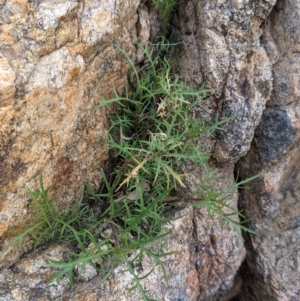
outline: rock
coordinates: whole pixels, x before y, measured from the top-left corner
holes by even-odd
[[[226,225],[222,233],[217,218],[213,219],[207,225],[207,212],[203,209],[197,211],[196,216],[192,208],[187,208],[173,216],[178,219],[166,227],[166,231],[172,230],[171,234],[163,243],[163,252],[176,252],[162,259],[166,265],[166,272],[168,276],[167,281],[160,267],[155,267],[149,277],[142,281],[142,285],[149,290],[149,296],[158,300],[218,300],[216,296],[224,298],[235,281],[234,276],[241,263],[245,254],[242,242],[237,235],[233,235],[232,229]],[[0,276],[0,287],[5,289],[0,289],[0,300],[10,301],[19,300],[64,300],[139,300],[140,296],[137,290],[131,291],[127,290],[134,285],[133,278],[130,273],[120,272],[127,267],[120,265],[107,281],[100,285],[101,275],[96,276],[95,270],[84,270],[82,275],[85,282],[76,283],[70,290],[68,280],[66,276],[57,284],[48,284],[48,282],[58,271],[45,266],[49,258],[59,261],[69,255],[70,251],[62,246],[56,247],[49,246],[46,250],[40,249],[34,255],[30,253],[12,267],[2,269]],[[141,264],[135,267],[135,272],[142,276],[149,272],[153,267],[154,262],[146,256]]]
[[[99,187],[101,180],[101,168],[107,158],[107,148],[100,138],[107,137],[108,122],[105,109],[93,111],[96,105],[100,103],[99,95],[110,98],[113,94],[113,87],[122,92],[129,67],[124,56],[111,44],[114,43],[125,48],[130,56],[136,51],[134,44],[138,40],[136,29],[138,1],[111,1],[101,2],[94,0],[84,2],[73,0],[55,1],[51,0],[37,1],[8,0],[1,6],[0,57],[0,175],[0,234],[2,247],[11,237],[10,230],[20,230],[20,221],[31,219],[30,196],[25,185],[34,190],[38,188],[40,175],[42,171],[45,187],[53,184],[53,192],[61,197],[58,203],[62,210],[71,206],[89,180],[94,188]],[[5,254],[0,261],[1,265],[8,266],[18,258],[19,252],[16,247]]]
[[[264,49],[259,43],[260,32],[259,27],[274,5],[276,1],[253,1],[250,5],[249,1],[233,1],[229,3],[222,1],[210,1],[204,4],[192,0],[187,2],[179,9],[180,31],[179,39],[183,42],[183,50],[179,54],[180,58],[178,69],[181,74],[188,74],[188,80],[198,86],[203,80],[207,86],[218,89],[215,94],[214,99],[219,108],[220,118],[236,116],[227,123],[225,131],[220,132],[213,155],[220,162],[235,162],[241,157],[245,155],[249,149],[254,133],[255,128],[259,122],[266,102],[269,98],[272,88],[272,69],[267,55]]]
[[[217,216],[209,217],[205,208],[187,208],[175,214],[182,216],[168,226],[173,232],[162,244],[166,252],[177,251],[165,259],[168,282],[159,267],[155,267],[150,276],[142,281],[151,298],[166,301],[184,300],[229,301],[242,290],[238,300],[299,300],[299,208],[297,184],[299,180],[298,164],[299,92],[299,0],[278,0],[275,8],[275,0],[216,0],[206,1],[188,0],[180,3],[171,23],[180,46],[175,52],[176,74],[194,87],[204,84],[210,88],[216,88],[191,115],[211,123],[218,116],[222,119],[235,116],[225,123],[225,130],[215,133],[215,137],[202,137],[196,143],[212,155],[210,165],[219,169],[212,183],[217,190],[234,184],[234,169],[238,170],[242,179],[264,170],[263,176],[242,192],[240,207],[251,221],[250,225],[258,234],[245,236],[247,252],[238,235],[230,225],[225,224],[222,232]],[[98,95],[108,98],[113,96],[113,85],[120,93],[124,88],[129,67],[124,57],[112,44],[123,47],[130,57],[136,54],[138,63],[143,61],[143,55],[135,47],[136,42],[145,44],[162,30],[157,8],[144,1],[50,0],[36,1],[14,0],[0,1],[1,12],[0,51],[0,226],[1,247],[11,239],[10,230],[22,230],[21,220],[30,221],[33,216],[30,196],[24,185],[35,191],[42,170],[45,187],[53,184],[53,192],[59,196],[58,207],[63,210],[73,205],[88,180],[95,189],[101,184],[101,170],[107,157],[108,150],[100,138],[107,136],[108,122],[106,109],[92,111],[100,101]],[[49,280],[57,271],[45,266],[49,257],[63,261],[71,250],[63,246],[43,246],[31,254],[32,242],[27,239],[22,250],[13,247],[1,255],[0,300],[6,301],[23,300],[140,300],[137,290],[128,291],[134,284],[131,273],[120,273],[124,266],[119,266],[105,283],[100,284],[101,275],[92,269],[83,273],[81,281],[70,288],[66,277],[58,284],[49,284]],[[190,191],[194,191],[206,172],[200,168],[187,165],[184,171],[189,174],[187,182]],[[145,275],[154,265],[146,256],[139,266],[133,267],[139,276]],[[238,195],[236,188],[228,198],[229,205],[237,209]]]
[[[211,1],[204,3],[191,0],[179,6],[178,15],[179,21],[178,38],[182,45],[181,49],[177,52],[177,74],[182,77],[186,76],[189,83],[196,87],[205,82],[206,87],[218,89],[203,102],[204,107],[195,113],[198,118],[202,118],[209,122],[215,121],[217,112],[221,118],[234,117],[225,124],[225,130],[218,132],[216,138],[207,137],[201,138],[200,145],[205,145],[205,149],[208,153],[212,153],[217,162],[211,160],[212,165],[220,169],[219,185],[229,185],[227,181],[233,172],[235,162],[247,153],[250,148],[255,129],[259,123],[266,103],[269,99],[272,91],[273,79],[271,64],[265,49],[261,46],[259,40],[261,33],[259,28],[272,9],[276,1],[252,1],[250,5],[249,1]],[[214,246],[215,241],[218,247],[205,250],[199,261],[210,262],[210,254],[215,257],[218,262],[223,262],[217,254],[224,259],[224,265],[200,265],[198,269],[200,293],[199,300],[228,300],[238,294],[241,286],[241,280],[237,272],[237,267],[244,259],[245,251],[239,243],[232,229],[225,233],[219,232],[207,221],[205,225],[201,224],[196,217],[199,213],[195,209],[194,218],[194,223],[199,226],[196,235],[205,229],[211,235],[202,235],[199,241],[204,243],[210,237],[210,245]],[[201,170],[192,177],[189,187],[195,187]],[[222,239],[222,235],[226,236],[225,241],[233,241],[235,246],[231,249]],[[230,203],[234,209],[237,205],[237,199],[233,198]],[[218,274],[220,279],[215,279]]]
[[[96,276],[97,276],[98,272],[97,271],[91,264],[87,263],[88,264],[78,264],[76,267],[76,272],[78,275],[79,280],[88,281],[92,279]]]
[[[1,107],[12,103],[13,101],[14,96],[15,92],[15,84],[14,82],[16,78],[15,74],[10,66],[8,61],[4,56],[0,56],[0,67],[1,65],[0,74],[0,85],[1,89],[0,92],[1,103]]]
[[[50,258],[57,261],[65,260],[64,259],[70,250],[65,247],[60,246],[56,247],[51,246],[44,250],[41,250],[33,255],[25,256],[17,265],[2,269],[0,275],[0,299],[1,301],[36,300],[42,301],[57,300],[62,296],[63,292],[67,291],[69,287],[69,282],[67,278],[63,278],[59,284],[55,283],[51,284],[49,282],[51,278],[59,271],[52,268],[47,267],[48,259]]]
[[[296,50],[299,45],[300,27],[300,1],[278,1],[264,27],[262,40],[273,66],[274,81],[272,93],[259,125],[256,130],[254,141],[247,156],[238,162],[238,167],[243,178],[259,172],[263,172],[260,179],[249,185],[242,194],[241,205],[257,234],[248,236],[246,241],[247,253],[247,259],[241,270],[244,276],[243,291],[239,298],[241,301],[252,300],[256,301],[265,300],[286,300],[295,301],[300,299],[300,292],[299,285],[300,281],[299,258],[300,233],[299,228],[300,209],[299,196],[299,141],[300,137],[299,126],[300,107],[299,102],[299,76],[300,56]]]
[[[151,29],[150,22],[150,17],[146,6],[143,6],[145,7],[139,9],[138,14],[137,30],[138,34],[139,40],[138,42],[141,47],[140,47],[138,47],[137,51],[137,55],[136,62],[143,62],[144,58],[144,54],[142,48],[140,48],[145,46],[145,44],[149,41],[150,37],[150,27]]]

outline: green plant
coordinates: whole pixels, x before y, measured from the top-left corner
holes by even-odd
[[[73,251],[64,262],[55,261],[49,258],[49,266],[62,270],[53,277],[52,281],[59,281],[64,275],[68,275],[71,286],[75,280],[79,280],[86,264],[90,264],[102,275],[102,281],[106,280],[120,263],[126,263],[127,269],[137,281],[139,278],[132,267],[138,263],[145,254],[152,259],[155,265],[159,265],[164,269],[161,258],[172,253],[160,253],[160,247],[156,253],[148,246],[155,242],[159,246],[161,241],[168,233],[163,230],[163,225],[170,220],[163,217],[163,210],[162,201],[166,196],[168,192],[151,199],[147,204],[140,202],[136,205],[125,199],[116,199],[115,186],[111,186],[103,173],[105,184],[105,192],[96,194],[88,187],[88,196],[99,202],[99,206],[91,207],[84,200],[84,194],[75,206],[66,211],[62,211],[55,207],[55,197],[49,197],[50,186],[45,190],[41,174],[40,179],[40,189],[36,191],[29,190],[34,208],[35,217],[22,233],[16,233],[14,239],[5,247],[4,251],[18,242],[22,246],[25,236],[34,241],[34,249],[48,242],[63,243],[69,246]],[[141,286],[138,282],[136,286],[146,297],[146,293]],[[134,259],[128,259],[134,250],[138,250]],[[144,300],[148,300],[145,296]]]
[[[202,98],[212,91],[202,87],[196,90],[188,87],[186,82],[182,82],[172,76],[169,53],[172,46],[164,38],[153,50],[147,46],[142,49],[146,58],[142,68],[137,69],[134,64],[134,60],[130,59],[124,50],[119,49],[127,59],[131,67],[129,78],[129,85],[124,94],[120,96],[115,90],[115,97],[108,100],[103,99],[98,108],[105,107],[112,103],[118,103],[119,111],[111,116],[112,125],[108,142],[110,148],[120,161],[112,175],[113,183],[124,196],[135,194],[137,202],[142,194],[144,203],[147,198],[161,195],[166,191],[172,191],[173,197],[168,196],[163,202],[166,206],[169,202],[175,202],[179,205],[184,206],[188,203],[195,207],[206,207],[209,213],[219,215],[221,222],[229,222],[238,231],[241,227],[246,231],[251,231],[231,217],[238,215],[243,218],[242,213],[226,204],[226,200],[233,191],[254,178],[233,185],[221,191],[217,191],[211,184],[215,177],[217,170],[211,170],[207,164],[209,157],[196,142],[203,135],[213,135],[214,131],[222,129],[222,125],[230,119],[219,121],[216,115],[215,121],[209,124],[201,120],[192,118],[191,113],[194,107],[201,105]],[[182,166],[188,162],[192,162],[196,165],[201,165],[207,172],[206,178],[202,180],[194,196],[186,197],[181,192],[185,187],[184,180],[187,175],[182,172]],[[137,193],[139,189],[144,191]]]
[[[34,241],[34,247],[49,241],[68,244],[74,251],[65,261],[59,262],[49,259],[49,265],[62,270],[52,279],[58,281],[67,274],[71,284],[80,277],[84,270],[85,265],[89,264],[102,275],[102,281],[106,280],[120,263],[125,263],[127,272],[132,275],[136,285],[130,289],[138,289],[143,300],[151,300],[140,282],[154,270],[152,269],[141,278],[133,267],[141,261],[145,255],[152,259],[153,266],[158,265],[164,270],[163,258],[169,254],[162,251],[161,242],[168,234],[164,227],[171,220],[165,213],[166,207],[175,205],[183,206],[206,207],[210,215],[216,214],[223,223],[228,222],[239,232],[241,228],[247,231],[252,231],[236,221],[234,217],[242,214],[225,203],[228,195],[235,189],[251,179],[231,186],[222,191],[216,191],[211,185],[216,171],[210,169],[207,163],[209,157],[195,142],[202,135],[213,135],[214,130],[222,130],[221,125],[228,120],[221,121],[217,118],[210,124],[192,117],[193,108],[201,105],[202,98],[212,91],[202,87],[196,90],[188,87],[186,83],[173,76],[170,61],[171,45],[163,38],[155,47],[146,46],[142,49],[145,56],[145,62],[141,68],[137,68],[133,59],[129,57],[123,49],[118,49],[126,57],[131,68],[128,77],[128,82],[124,94],[119,95],[115,89],[115,97],[109,100],[103,99],[97,108],[106,107],[113,103],[118,104],[120,108],[111,115],[111,128],[107,142],[113,155],[118,158],[114,171],[108,176],[103,173],[104,184],[99,193],[95,193],[89,186],[75,207],[63,212],[56,208],[55,199],[49,197],[50,187],[45,189],[41,175],[39,191],[30,192],[36,216],[31,225],[21,234],[17,234],[11,244],[23,241],[28,234]],[[201,165],[207,171],[207,177],[203,179],[194,195],[188,196],[182,192],[185,188],[185,179],[187,175],[182,172],[182,166],[188,162],[192,162],[196,165]],[[87,195],[94,200],[96,206],[90,206],[85,201]]]
[[[110,103],[114,102],[120,105],[121,110],[111,118],[113,124],[109,141],[110,149],[114,149],[122,164],[117,167],[115,172],[116,176],[115,182],[119,181],[121,176],[127,175],[118,186],[119,190],[126,184],[125,190],[130,191],[141,183],[147,183],[159,193],[171,187],[184,186],[182,179],[186,176],[181,173],[181,166],[187,159],[205,166],[209,156],[193,143],[193,139],[202,134],[210,134],[213,130],[220,129],[220,125],[225,121],[217,121],[213,124],[207,126],[203,121],[195,120],[189,117],[189,110],[201,102],[201,97],[210,91],[204,89],[192,90],[184,83],[179,83],[179,79],[172,79],[169,59],[165,57],[160,59],[160,53],[157,53],[154,60],[152,56],[154,52],[145,47],[146,62],[140,70],[135,69],[133,61],[127,58],[133,70],[129,82],[134,91],[127,89],[126,94],[121,96],[116,93],[115,98],[102,102],[98,107],[106,106]],[[120,49],[126,57],[128,55]],[[115,140],[113,136],[119,137]]]
[[[179,0],[152,0],[152,2],[158,9],[160,13],[163,23],[163,32],[166,33],[168,24],[170,19],[171,15],[174,11],[175,6],[179,3]]]

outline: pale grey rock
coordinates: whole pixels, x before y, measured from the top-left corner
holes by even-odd
[[[199,52],[200,50],[200,63],[204,81],[209,84],[211,88],[216,89],[216,95],[220,97],[223,88],[226,83],[226,80],[229,72],[230,62],[230,52],[224,36],[208,28],[204,28],[203,30],[199,30],[196,36]]]
[[[151,27],[150,20],[150,16],[147,10],[147,7],[144,6],[138,10],[138,16],[137,29],[138,41],[137,54],[136,63],[143,62],[144,60],[144,53],[143,48],[145,47],[147,42],[149,42],[150,36],[150,31]]]
[[[137,32],[140,44],[143,45],[147,42],[149,41],[150,35],[150,30],[151,26],[150,21],[150,17],[148,12],[146,9],[140,8],[138,11],[138,15]]]
[[[61,297],[63,293],[69,289],[69,282],[67,278],[63,278],[59,284],[55,283],[51,284],[49,282],[58,270],[55,270],[47,267],[48,259],[50,258],[58,261],[63,260],[70,250],[61,246],[55,247],[51,246],[46,249],[25,257],[15,265],[8,268],[2,268],[0,275],[0,301],[23,301],[36,300],[41,301],[58,300],[62,300]]]
[[[4,56],[0,54],[0,83],[1,89],[0,93],[1,101],[1,107],[5,105],[6,102],[10,103],[12,101],[10,100],[14,98],[15,90],[15,84],[16,76],[10,65],[8,61]]]
[[[78,278],[83,281],[88,281],[92,279],[97,276],[98,272],[97,271],[91,264],[87,263],[88,264],[78,264],[76,267],[76,273]]]

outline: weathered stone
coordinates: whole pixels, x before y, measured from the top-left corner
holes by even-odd
[[[273,65],[274,82],[270,100],[255,134],[254,142],[248,155],[239,162],[238,166],[243,177],[249,176],[259,172],[264,172],[261,178],[251,185],[242,193],[241,206],[252,221],[251,225],[258,234],[247,237],[246,246],[248,250],[247,259],[242,271],[244,276],[243,292],[239,297],[241,301],[251,300],[255,301],[266,300],[278,301],[284,300],[295,301],[300,299],[300,292],[299,247],[300,243],[299,220],[300,213],[299,192],[299,143],[300,139],[299,124],[300,113],[299,96],[299,75],[300,57],[298,51],[300,31],[300,1],[283,1],[279,0],[264,27],[264,32],[262,41]]]
[[[137,12],[139,1],[111,1],[101,2],[94,0],[84,2],[75,0],[55,1],[33,1],[9,0],[1,7],[0,84],[0,198],[1,202],[0,225],[1,247],[11,238],[10,230],[16,229],[20,230],[19,225],[23,219],[29,220],[32,213],[28,208],[30,197],[25,185],[34,190],[38,188],[39,176],[42,171],[45,186],[53,185],[53,192],[60,196],[59,205],[62,209],[69,207],[79,195],[89,179],[94,187],[99,187],[101,180],[100,171],[107,156],[107,148],[100,138],[107,136],[107,118],[104,110],[94,112],[93,110],[100,101],[99,94],[105,97],[113,96],[113,85],[118,91],[123,89],[129,67],[124,56],[111,44],[114,43],[125,48],[129,56],[135,52]],[[2,256],[1,265],[8,265],[15,261],[20,251],[15,248]]]
[[[249,150],[255,128],[259,122],[266,102],[269,98],[272,88],[272,69],[264,48],[259,45],[260,32],[259,27],[274,5],[276,1],[231,1],[227,2],[221,1],[209,1],[204,4],[198,1],[188,1],[179,8],[181,38],[183,41],[185,50],[180,53],[179,69],[187,72],[189,80],[197,85],[204,80],[206,86],[219,89],[214,95],[218,101],[220,117],[223,118],[235,116],[227,125],[225,130],[220,133],[213,156],[220,162],[235,162]],[[190,64],[190,56],[199,64]]]
[[[12,104],[13,102],[15,91],[15,84],[14,82],[16,78],[15,74],[9,64],[9,63],[5,57],[3,57],[0,53],[0,90],[1,88],[0,92],[1,104],[0,102],[1,107],[7,106]]]
[[[150,27],[151,29],[150,22],[150,18],[147,7],[143,5],[143,8],[140,8],[138,12],[138,18],[137,29],[139,40],[138,42],[139,44],[137,51],[136,63],[145,61],[144,60],[144,53],[142,48],[146,46],[144,45],[149,41],[150,37]]]
[[[251,225],[257,234],[247,238],[246,243],[248,251],[247,260],[243,269],[244,283],[240,300],[261,300],[298,300],[300,295],[299,288],[299,283],[300,275],[297,262],[299,259],[299,241],[300,237],[299,228],[299,216],[300,210],[298,198],[299,191],[298,187],[299,179],[299,170],[293,168],[299,160],[299,155],[295,149],[291,150],[276,163],[270,164],[264,163],[262,167],[257,151],[253,147],[246,159],[239,163],[240,170],[243,170],[243,176],[249,175],[249,165],[251,165],[251,170],[264,171],[263,179],[257,181],[251,185],[247,185],[246,190],[242,195],[242,205],[248,218],[252,220]]]
[[[70,250],[64,247],[59,246],[57,247],[50,247],[37,253],[26,256],[16,265],[9,268],[2,269],[0,275],[0,301],[37,300],[41,301],[58,300],[62,296],[63,292],[68,290],[69,286],[69,282],[67,278],[64,278],[59,284],[55,283],[51,284],[49,282],[58,270],[52,269],[46,266],[50,257],[53,260],[59,261],[63,260]]]
[[[264,111],[261,122],[257,128],[255,142],[260,156],[261,162],[265,162],[274,159],[278,158],[288,147],[294,141],[295,135],[295,130],[292,126],[291,120],[288,115],[286,111],[277,108],[271,109],[268,108]]]
[[[241,271],[244,281],[240,300],[299,300],[299,233],[298,170],[294,168],[299,160],[299,105],[299,0],[279,0],[269,16],[276,0],[215,0],[207,1],[190,0],[181,2],[171,24],[180,45],[175,55],[176,73],[193,86],[205,85],[216,90],[192,114],[209,122],[215,120],[217,111],[221,118],[233,117],[215,137],[203,137],[197,143],[214,156],[210,164],[220,168],[213,185],[218,189],[233,184],[234,163],[251,149],[249,153],[237,166],[242,178],[264,170],[263,176],[242,193],[241,205],[258,234],[247,237],[247,260]],[[99,138],[107,135],[107,113],[105,109],[92,112],[99,100],[97,93],[107,98],[113,95],[112,84],[119,92],[123,89],[128,69],[125,59],[112,44],[124,47],[129,56],[136,55],[138,62],[142,62],[143,56],[135,47],[136,42],[143,45],[162,30],[158,10],[146,1],[50,0],[37,1],[15,0],[0,1],[0,135],[0,226],[1,246],[11,239],[9,229],[20,230],[20,221],[31,219],[30,198],[24,186],[37,189],[39,175],[42,170],[45,185],[54,184],[53,190],[59,197],[60,209],[70,207],[88,179],[97,188],[101,182],[100,169],[107,157],[107,149]],[[164,251],[177,251],[165,259],[168,282],[164,279],[162,271],[156,266],[151,275],[142,282],[152,298],[165,301],[181,300],[228,301],[240,292],[241,281],[237,272],[245,256],[245,249],[239,237],[227,223],[221,232],[218,218],[209,219],[206,210],[187,208],[179,214],[184,216],[168,226],[173,230],[171,236],[164,241]],[[126,290],[134,284],[131,274],[119,273],[124,267],[118,267],[108,281],[100,285],[101,276],[94,270],[87,271],[81,282],[70,289],[66,276],[59,285],[47,283],[56,271],[45,266],[49,257],[61,261],[71,251],[61,246],[51,247],[26,254],[19,262],[20,249],[14,248],[2,255],[0,279],[0,299],[4,301],[25,300],[139,300],[139,292]],[[187,181],[190,190],[195,190],[205,172],[187,164],[185,172],[189,174]],[[146,257],[138,270],[141,276],[151,270],[153,263]],[[237,190],[227,199],[231,206],[237,209]],[[32,249],[31,241],[26,240],[23,249],[25,253]]]
[[[188,82],[198,87],[204,80],[206,87],[219,89],[204,102],[204,108],[200,109],[196,116],[211,122],[215,119],[218,110],[221,118],[234,117],[225,125],[225,130],[219,133],[216,140],[202,137],[200,143],[204,144],[207,151],[213,154],[217,161],[225,165],[229,172],[233,172],[233,164],[249,150],[255,129],[261,118],[265,105],[271,94],[273,81],[271,64],[264,48],[260,45],[259,40],[261,34],[259,27],[267,16],[275,2],[268,2],[255,1],[250,3],[246,1],[237,1],[227,2],[211,1],[203,3],[198,1],[186,1],[179,9],[179,40],[183,45],[177,55],[177,72],[182,78],[186,75]],[[205,274],[205,265],[198,268],[199,279],[200,293],[199,300],[228,300],[239,292],[240,283],[234,267],[232,271],[227,267],[227,276],[225,276],[220,265],[215,273],[220,275],[220,281],[223,281],[224,297],[220,297],[221,285],[218,290],[212,291],[218,286],[211,284],[217,281],[212,273]],[[245,258],[243,248],[237,248],[236,252],[232,253],[234,260],[240,263]],[[217,241],[222,241],[222,234],[229,240],[234,233],[229,231],[225,234],[219,233],[215,235]],[[224,183],[226,177],[224,169],[222,169],[220,181]],[[197,175],[188,186],[193,187],[197,181]],[[201,232],[201,227],[206,227],[201,224],[197,232]],[[208,255],[202,254],[200,261]],[[200,241],[205,241],[205,237],[201,237]],[[233,208],[237,205],[233,203]]]
[[[166,263],[166,272],[168,276],[167,281],[160,267],[155,267],[151,275],[141,282],[143,286],[149,290],[149,296],[158,300],[185,300],[189,301],[204,300],[223,300],[234,283],[234,276],[245,255],[242,242],[237,234],[233,235],[232,229],[226,225],[222,232],[217,217],[208,221],[206,209],[194,211],[191,207],[176,213],[177,220],[166,227],[166,231],[172,230],[171,234],[163,243],[163,251],[176,253],[160,259]],[[89,280],[85,277],[92,278],[90,281],[77,283],[69,291],[67,276],[58,284],[47,285],[48,280],[58,271],[45,266],[49,258],[55,260],[63,260],[69,253],[68,249],[60,247],[49,247],[45,250],[41,249],[34,256],[30,254],[15,264],[13,268],[4,268],[0,275],[0,287],[5,287],[0,293],[1,301],[28,300],[73,300],[139,300],[140,296],[138,290],[128,291],[134,284],[133,278],[129,272],[119,273],[127,267],[120,265],[105,283],[100,284],[101,275],[95,276],[94,272],[84,271],[83,280]],[[140,266],[135,267],[135,272],[139,273],[140,277],[146,274],[153,268],[154,262],[146,256]],[[232,173],[228,172],[228,183],[233,181]],[[232,198],[231,204],[236,203],[237,193]]]

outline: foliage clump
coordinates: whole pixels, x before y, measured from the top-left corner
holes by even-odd
[[[235,217],[242,214],[225,203],[232,190],[252,179],[231,186],[222,191],[216,191],[210,184],[216,172],[209,169],[208,161],[209,157],[195,142],[203,135],[213,135],[215,130],[222,130],[222,124],[228,120],[221,121],[217,119],[210,124],[192,117],[191,111],[197,106],[201,106],[202,99],[211,91],[203,88],[191,89],[186,83],[173,76],[170,58],[173,46],[163,37],[158,44],[141,48],[145,58],[143,65],[137,68],[134,60],[129,57],[123,49],[118,50],[126,57],[131,69],[128,75],[128,83],[124,93],[120,95],[115,89],[115,97],[109,100],[103,99],[97,108],[107,107],[114,102],[119,108],[110,116],[111,126],[107,142],[113,155],[117,159],[112,173],[103,175],[104,185],[98,194],[88,187],[76,206],[64,212],[56,209],[55,198],[50,198],[49,193],[51,187],[45,189],[41,177],[39,190],[30,192],[37,216],[23,233],[17,234],[8,247],[17,242],[23,243],[25,236],[33,238],[35,250],[41,244],[51,241],[68,244],[74,251],[65,261],[59,262],[49,259],[49,266],[62,270],[52,279],[58,281],[67,274],[71,284],[80,278],[86,265],[90,265],[102,275],[102,281],[106,280],[121,263],[127,265],[125,271],[131,274],[135,282],[133,289],[138,289],[143,300],[151,300],[141,283],[153,270],[148,271],[145,276],[139,276],[134,267],[142,261],[145,255],[152,259],[153,266],[158,265],[164,270],[163,258],[171,253],[164,253],[160,247],[162,240],[169,234],[164,227],[171,219],[165,214],[167,206],[183,206],[206,207],[210,215],[218,215],[222,222],[229,222],[239,232],[241,227],[247,231],[252,231],[236,221]],[[203,179],[197,191],[197,195],[188,197],[183,192],[186,188],[185,181],[187,174],[182,173],[182,166],[191,162],[196,165],[201,165],[207,171],[207,177]],[[164,28],[177,1],[168,1],[152,0],[163,13]],[[155,242],[156,247],[154,252],[153,246]]]
[[[179,2],[179,0],[152,0],[153,5],[159,10],[161,18],[162,18],[163,32],[166,33],[168,28],[167,29],[172,12],[173,13],[176,6]]]

